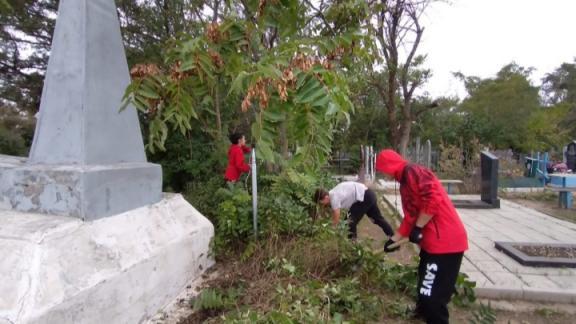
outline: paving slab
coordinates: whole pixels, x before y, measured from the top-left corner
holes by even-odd
[[[519,299],[535,301],[576,304],[576,268],[531,267],[522,265],[495,248],[495,241],[544,243],[557,243],[576,244],[576,224],[564,221],[507,200],[501,199],[501,209],[457,209],[468,231],[469,245],[469,250],[465,253],[461,271],[467,274],[471,280],[476,281],[476,292],[479,297],[498,299]],[[399,194],[385,194],[384,198],[393,209],[397,204],[399,214],[404,215],[401,206],[401,199]],[[474,195],[452,195],[452,199],[475,200],[481,197]]]

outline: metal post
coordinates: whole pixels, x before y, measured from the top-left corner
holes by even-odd
[[[369,180],[372,181],[372,147],[370,146],[368,146],[368,167],[367,171],[369,175]]]
[[[372,146],[370,147],[371,151],[371,178],[373,182],[375,179],[375,156],[374,147]]]
[[[369,181],[370,181],[370,161],[369,146],[365,146],[365,167],[366,180]]]
[[[258,217],[257,214],[257,177],[256,156],[256,152],[255,148],[252,149],[251,158],[251,162],[252,184],[252,191],[253,213],[253,221],[254,235],[256,239],[257,237],[257,221]]]

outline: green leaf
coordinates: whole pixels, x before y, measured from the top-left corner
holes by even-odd
[[[312,76],[309,81],[304,84],[299,90],[297,95],[295,96],[294,101],[297,103],[307,103],[320,96],[325,95],[324,90],[321,84]]]
[[[324,93],[324,96],[312,102],[312,106],[317,107],[323,107],[327,104],[329,103],[330,99],[331,98]]]
[[[154,92],[154,90],[143,84],[141,88],[138,90],[138,94],[144,97],[152,99],[159,99],[160,97],[158,93]]]
[[[284,120],[285,118],[284,114],[280,112],[274,112],[270,110],[267,110],[264,112],[264,116],[266,120],[273,122],[279,122]]]
[[[263,161],[273,162],[274,160],[274,154],[272,150],[269,145],[265,142],[260,142],[258,146],[257,147],[257,157],[261,157]]]
[[[228,94],[229,95],[233,93],[239,93],[243,91],[243,84],[244,80],[251,75],[245,71],[241,71],[231,84]]]
[[[278,69],[273,66],[269,65],[258,65],[258,70],[262,73],[264,77],[273,78],[271,79],[281,78],[282,76],[282,72]]]

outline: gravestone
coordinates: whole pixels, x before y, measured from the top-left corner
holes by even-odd
[[[500,208],[500,201],[497,196],[498,190],[498,172],[499,162],[497,157],[486,151],[481,152],[481,164],[480,168],[481,174],[481,191],[480,200],[471,200],[453,199],[452,202],[456,208],[481,209]]]
[[[209,245],[214,233],[213,225],[179,194],[161,195],[161,167],[147,162],[136,112],[132,106],[120,112],[122,94],[130,81],[114,0],[60,0],[57,20],[35,136],[29,158],[0,156],[0,279],[0,323],[56,323],[60,324],[143,323],[193,284],[214,263],[209,254]]]
[[[481,201],[486,203],[495,208],[500,208],[500,202],[497,196],[498,192],[498,177],[499,159],[491,153],[487,152],[481,152]]]

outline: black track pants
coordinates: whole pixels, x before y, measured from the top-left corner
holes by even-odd
[[[420,256],[420,261],[418,269],[418,290],[417,313],[426,319],[426,323],[431,324],[445,324],[449,323],[449,314],[447,306],[455,290],[455,286],[463,256],[463,252],[459,253],[443,254],[430,254],[421,249]]]
[[[351,206],[348,213],[349,233],[350,238],[357,238],[357,225],[365,214],[377,225],[381,228],[387,236],[392,236],[394,233],[391,227],[382,216],[382,215],[378,207],[376,195],[372,190],[368,189],[364,195],[364,199],[362,202],[358,201]]]

